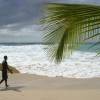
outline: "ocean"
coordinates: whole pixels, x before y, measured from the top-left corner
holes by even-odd
[[[49,61],[46,54],[44,53],[45,45],[41,44],[7,44],[0,44],[0,62],[2,62],[4,54],[8,56],[8,64],[15,67],[16,68],[22,73],[27,73],[31,74],[42,75],[52,77],[60,76],[70,78],[85,78],[100,77],[100,57],[98,57],[96,56],[96,52],[93,50],[87,50],[86,47],[87,47],[91,44],[87,44],[74,52],[73,53],[70,57],[65,59],[62,63],[58,65],[54,63]]]

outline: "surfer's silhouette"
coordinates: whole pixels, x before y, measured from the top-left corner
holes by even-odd
[[[12,70],[10,70],[7,63],[7,58],[9,57],[5,56],[4,55],[4,59],[2,63],[2,80],[0,81],[0,85],[4,80],[5,82],[6,89],[8,86],[7,82],[8,76],[8,72],[7,72],[8,70],[11,74],[12,72]]]

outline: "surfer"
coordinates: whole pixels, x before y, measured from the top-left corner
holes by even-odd
[[[4,55],[4,59],[2,63],[2,80],[0,81],[0,85],[4,80],[5,82],[6,89],[8,86],[7,82],[8,76],[8,72],[7,72],[8,70],[11,74],[12,72],[12,70],[10,70],[7,63],[7,58],[9,57],[5,56]]]

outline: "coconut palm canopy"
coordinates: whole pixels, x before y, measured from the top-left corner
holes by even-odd
[[[53,45],[48,45],[49,49],[48,54],[49,52],[50,57],[57,62],[61,62],[66,55],[66,54],[69,55],[71,54],[73,50],[77,49],[80,45],[81,44],[90,39],[91,39],[95,40],[95,44],[92,46],[95,47],[95,45],[100,45],[100,39],[99,41],[100,33],[100,6],[94,5],[75,4],[48,4],[47,6],[46,4],[45,16],[42,21],[44,25],[44,35],[43,39],[46,43],[50,43]],[[97,52],[100,51],[100,48],[96,48]]]

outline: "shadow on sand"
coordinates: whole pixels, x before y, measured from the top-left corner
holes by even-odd
[[[24,87],[22,86],[16,86],[12,87],[4,88],[0,89],[0,91],[10,91],[21,92],[21,90],[20,89]]]

